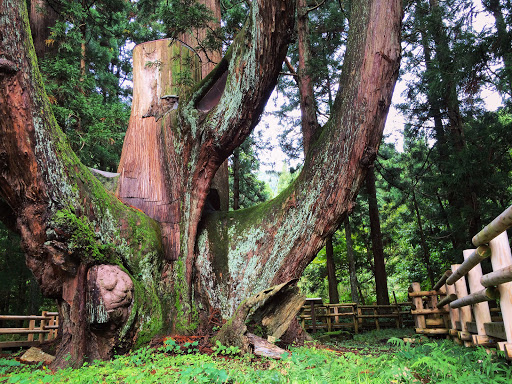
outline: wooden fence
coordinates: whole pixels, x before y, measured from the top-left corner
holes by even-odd
[[[318,330],[333,331],[342,329],[351,330],[356,333],[363,329],[400,328],[413,324],[413,319],[411,315],[411,303],[397,303],[393,305],[359,305],[355,303],[329,304],[324,304],[321,299],[306,299],[306,302],[299,314],[299,319],[303,327],[308,331],[315,332]]]
[[[512,255],[506,230],[512,226],[512,205],[473,238],[472,243],[476,248],[463,251],[464,263],[452,265],[450,270],[446,271],[431,291],[421,291],[419,283],[413,283],[409,289],[409,295],[413,303],[412,313],[415,317],[416,333],[450,335],[459,343],[469,346],[477,345],[488,346],[496,346],[512,360]],[[493,272],[483,275],[480,263],[489,257]],[[499,298],[499,306],[494,302]]]
[[[24,328],[0,328],[0,335],[27,335],[27,340],[11,341],[0,341],[0,349],[5,348],[36,346],[44,341],[56,338],[58,327],[58,312],[53,312],[43,311],[41,315],[17,316],[19,315],[0,315],[0,321],[11,321],[27,323],[28,327]],[[36,323],[38,323],[38,327],[36,327]]]

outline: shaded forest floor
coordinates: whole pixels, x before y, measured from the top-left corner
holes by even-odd
[[[27,365],[19,363],[19,353],[0,356],[0,383],[198,383],[397,383],[510,383],[512,379],[512,366],[501,357],[487,353],[484,349],[466,348],[460,347],[447,340],[433,340],[423,339],[421,343],[414,344],[404,343],[402,339],[413,335],[413,330],[407,329],[375,331],[355,336],[349,340],[337,340],[333,337],[328,341],[311,343],[303,347],[292,347],[287,355],[278,361],[255,357],[251,355],[239,356],[237,349],[218,345],[211,346],[198,339],[164,339],[155,345],[144,347],[126,355],[116,357],[111,361],[86,364],[80,369],[66,369],[53,372],[44,365]],[[314,335],[324,340],[326,335]]]

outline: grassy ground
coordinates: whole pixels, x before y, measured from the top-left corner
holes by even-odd
[[[199,353],[197,342],[181,343],[169,339],[163,345],[153,348],[145,347],[125,356],[118,356],[110,362],[96,362],[76,370],[67,369],[53,372],[43,365],[35,366],[22,365],[12,356],[0,357],[0,383],[214,383],[424,383],[512,383],[512,368],[502,357],[488,354],[485,350],[459,347],[446,340],[429,340],[413,345],[403,342],[401,338],[412,335],[410,330],[387,330],[356,335],[352,340],[336,341],[334,336],[323,344],[313,343],[305,347],[291,348],[289,354],[279,361],[256,358],[252,356],[238,356],[236,349],[214,346],[213,353]]]

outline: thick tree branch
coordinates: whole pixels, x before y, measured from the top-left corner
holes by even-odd
[[[273,0],[260,0],[252,2],[249,16],[245,25],[220,63],[204,81],[180,110],[182,126],[190,127],[185,136],[185,141],[192,140],[190,157],[186,161],[191,174],[188,190],[194,191],[190,199],[185,205],[185,216],[188,220],[187,240],[183,247],[183,251],[186,256],[187,281],[191,284],[197,228],[213,176],[220,165],[248,136],[259,120],[268,99],[277,81],[281,67],[293,29],[295,0],[284,0],[277,2]],[[223,88],[221,97],[216,105],[211,106],[209,91],[214,87]]]
[[[402,7],[400,0],[367,0],[359,3],[352,13],[349,39],[339,92],[330,121],[324,127],[317,141],[313,143],[304,165],[303,171],[288,189],[275,199],[260,206],[224,215],[217,214],[209,218],[198,241],[199,254],[196,265],[202,284],[202,289],[208,293],[214,307],[221,308],[224,314],[231,314],[239,303],[240,298],[248,297],[268,286],[300,276],[306,266],[322,246],[325,238],[336,229],[351,207],[368,168],[376,156],[398,71],[400,58],[400,34]],[[223,250],[210,248],[212,243],[211,238],[217,237],[229,239],[229,245]],[[220,276],[212,283],[211,276]],[[215,264],[217,273],[210,269]]]

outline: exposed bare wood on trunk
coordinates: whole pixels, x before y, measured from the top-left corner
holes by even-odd
[[[180,215],[179,206],[182,202],[177,198],[184,193],[183,164],[180,158],[186,153],[176,154],[173,141],[179,142],[180,138],[173,135],[177,127],[166,128],[163,124],[168,120],[162,118],[178,107],[179,97],[187,89],[180,84],[180,76],[185,69],[191,71],[193,82],[200,81],[200,65],[197,56],[187,47],[178,42],[171,43],[169,38],[136,45],[133,54],[134,89],[131,114],[118,171],[120,175],[116,194],[125,203],[140,209],[150,217],[161,223],[164,248],[167,260],[178,260],[180,252]]]

